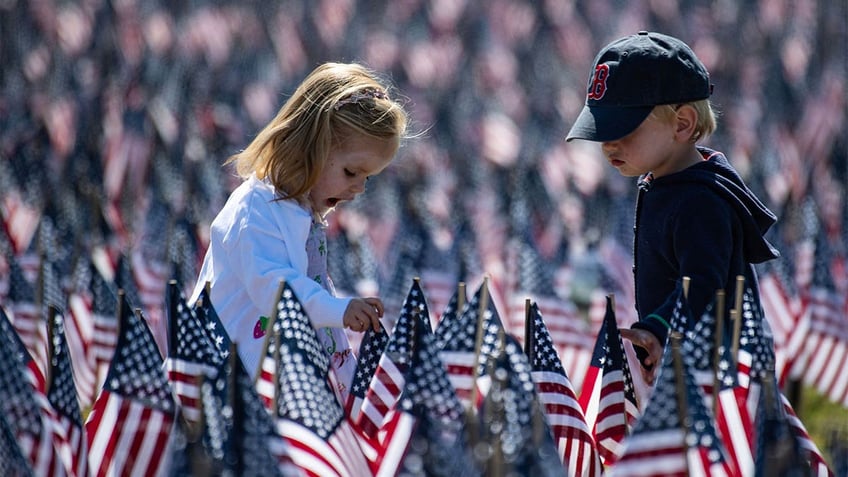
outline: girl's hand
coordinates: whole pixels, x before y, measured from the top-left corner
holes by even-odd
[[[622,337],[629,340],[636,347],[642,348],[647,354],[645,358],[641,360],[641,373],[644,380],[648,385],[653,385],[657,372],[657,365],[660,361],[663,353],[663,348],[659,341],[654,334],[646,330],[623,328],[619,330]]]
[[[373,297],[355,298],[350,301],[348,306],[345,311],[343,318],[343,323],[345,327],[357,332],[363,332],[370,327],[376,332],[380,332],[380,319],[383,315],[384,309],[382,302],[379,298]]]

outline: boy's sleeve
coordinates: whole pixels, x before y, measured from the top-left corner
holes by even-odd
[[[731,259],[735,241],[741,240],[738,219],[725,200],[709,190],[700,190],[687,197],[686,202],[696,206],[686,207],[678,212],[672,234],[673,250],[669,260],[678,264],[680,276],[677,289],[668,297],[662,305],[631,326],[631,328],[647,330],[657,338],[663,347],[666,342],[683,277],[688,277],[691,281],[686,301],[692,314],[691,319],[697,321],[707,306],[714,299],[716,291],[724,287],[731,272]],[[643,349],[636,347],[635,350],[641,362],[648,355]]]
[[[639,321],[632,324],[630,328],[635,329],[645,330],[653,334],[657,339],[661,346],[665,346],[670,328],[671,318],[675,304],[677,293],[673,293],[662,306]],[[646,366],[644,360],[648,357],[648,353],[644,348],[637,346],[633,346],[634,350],[642,366],[649,370],[653,366]]]

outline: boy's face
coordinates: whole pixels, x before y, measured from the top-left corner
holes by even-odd
[[[651,172],[657,177],[679,170],[680,155],[682,151],[680,141],[675,139],[676,123],[675,119],[663,118],[657,114],[658,106],[634,131],[620,139],[601,143],[601,148],[609,163],[619,171],[623,176],[634,177]]]
[[[317,181],[310,191],[309,198],[314,212],[323,217],[340,203],[353,200],[356,196],[365,191],[365,184],[367,179],[380,173],[389,165],[398,149],[398,144],[396,140],[388,140],[378,139],[359,134],[352,134],[330,151],[323,169]]]

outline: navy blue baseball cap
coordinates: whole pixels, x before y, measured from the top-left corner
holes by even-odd
[[[579,139],[601,142],[619,139],[634,131],[647,117],[655,106],[666,104],[679,104],[710,98],[712,87],[707,70],[688,45],[678,39],[661,33],[642,31],[636,34],[621,38],[607,45],[597,54],[588,82],[585,106],[568,133],[566,140]]]

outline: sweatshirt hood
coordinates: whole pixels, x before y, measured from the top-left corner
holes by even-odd
[[[662,177],[656,180],[668,184],[694,182],[707,185],[713,189],[733,207],[742,222],[744,231],[744,242],[743,246],[746,257],[751,263],[761,263],[779,257],[779,252],[763,236],[778,219],[754,194],[730,165],[724,154],[704,147],[697,147],[706,160],[677,173]]]

